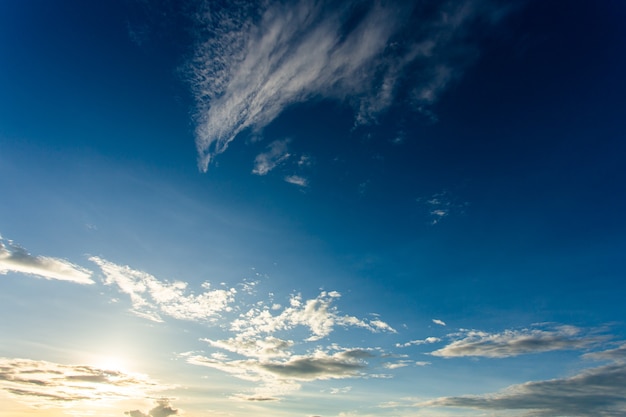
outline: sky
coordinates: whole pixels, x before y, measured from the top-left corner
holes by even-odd
[[[541,417],[626,416],[626,220],[626,4],[621,1],[461,0],[439,1],[286,0],[282,1],[136,0],[86,1],[4,0],[0,8],[0,417],[172,417],[300,416],[305,417],[447,417],[458,416]]]

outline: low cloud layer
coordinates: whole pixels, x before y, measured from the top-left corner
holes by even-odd
[[[294,2],[261,2],[233,1],[222,7],[207,0],[195,15],[197,42],[195,53],[186,70],[197,102],[196,142],[201,170],[206,171],[212,159],[226,150],[230,142],[241,132],[249,128],[260,130],[271,122],[289,105],[314,99],[331,98],[351,104],[355,111],[355,123],[360,124],[369,123],[399,99],[416,110],[429,114],[428,106],[436,101],[452,80],[458,79],[476,54],[476,49],[467,36],[469,26],[477,22],[488,25],[498,20],[504,10],[484,0],[433,2],[428,7],[410,2],[341,2],[301,0]]]
[[[144,375],[83,365],[66,365],[49,362],[24,359],[0,358],[0,389],[17,400],[28,405],[41,408],[56,407],[69,407],[76,402],[108,402],[129,399],[142,399],[147,398],[157,392],[172,388],[157,382]]]
[[[204,283],[201,287],[205,290],[199,294],[187,293],[187,283],[182,281],[164,282],[145,272],[131,269],[130,267],[118,265],[98,257],[89,258],[100,267],[105,277],[104,284],[116,286],[123,293],[129,295],[132,303],[132,312],[139,316],[158,322],[163,322],[162,315],[170,316],[176,319],[197,321],[202,320],[214,320],[221,312],[230,311],[230,305],[234,300],[236,292],[235,288],[210,290],[210,283]]]
[[[511,357],[520,355],[558,350],[581,349],[603,339],[586,335],[580,329],[573,326],[560,326],[555,328],[546,329],[536,328],[517,330],[509,330],[499,333],[491,333],[475,330],[468,330],[449,336],[456,339],[446,346],[430,353],[434,356],[445,357],[479,357],[500,358]]]
[[[134,410],[125,412],[125,414],[131,417],[168,417],[174,415],[178,415],[178,410],[173,408],[171,404],[169,399],[161,399],[157,401],[157,405],[146,413],[144,413],[139,410]]]
[[[43,256],[33,256],[20,246],[15,244],[11,241],[6,241],[0,237],[0,274],[5,274],[9,272],[20,273],[52,280],[57,280],[68,281],[80,284],[93,284],[94,282],[91,278],[92,272],[86,269],[62,259]]]
[[[458,407],[482,410],[524,410],[527,417],[547,417],[562,416],[581,417],[592,416],[617,417],[626,415],[626,366],[621,363],[586,370],[572,377],[514,385],[499,393],[475,396],[445,397],[418,404],[419,407]]]

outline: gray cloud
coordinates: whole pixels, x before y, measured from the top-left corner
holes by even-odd
[[[626,415],[626,368],[623,363],[589,369],[572,377],[520,384],[511,386],[502,392],[477,396],[445,397],[418,404],[417,407],[458,407],[485,410],[526,410],[525,416],[542,417],[567,416],[593,416],[616,417]]]
[[[33,256],[20,246],[15,244],[11,241],[4,241],[0,236],[0,274],[5,274],[9,272],[13,272],[36,276],[49,279],[68,281],[80,284],[92,284],[95,282],[90,278],[93,272],[62,259],[42,256]]]
[[[427,107],[435,102],[451,81],[459,77],[475,55],[475,48],[468,43],[467,26],[478,20],[492,23],[503,14],[503,10],[484,0],[433,2],[428,8],[413,2],[341,2],[300,0],[295,2],[228,2],[227,9],[206,1],[195,16],[198,37],[195,54],[186,69],[197,102],[196,139],[200,168],[205,171],[213,158],[226,150],[230,142],[241,132],[249,128],[259,130],[266,126],[291,104],[324,97],[348,102],[355,108],[357,124],[368,123],[393,104],[401,85],[414,109],[429,114]]]
[[[617,362],[622,363],[626,362],[626,342],[617,348],[607,350],[598,352],[594,352],[583,355],[584,358],[592,359],[597,360],[605,360]]]
[[[441,349],[431,352],[433,356],[448,357],[463,357],[468,356],[498,358],[511,357],[526,354],[558,350],[577,349],[585,347],[604,339],[600,337],[593,337],[582,334],[581,329],[571,326],[560,326],[549,329],[539,329],[507,330],[500,333],[490,333],[474,330],[469,330],[449,336],[457,339]]]
[[[222,352],[215,352],[209,357],[191,353],[184,355],[189,363],[214,368],[244,380],[260,383],[251,395],[238,394],[235,398],[255,401],[279,398],[300,388],[299,382],[365,376],[368,368],[367,360],[375,357],[369,349],[346,349],[333,344],[327,349],[317,346],[300,355],[294,352],[299,346],[318,341],[330,335],[336,326],[360,328],[372,332],[396,332],[391,326],[377,318],[366,321],[353,316],[339,314],[333,303],[342,296],[336,291],[322,291],[316,298],[305,300],[299,295],[291,295],[288,307],[266,305],[260,302],[231,322],[230,330],[235,336],[223,340],[201,339],[213,347],[241,356],[245,359],[231,359]],[[310,336],[303,340],[295,341],[277,337],[273,334],[289,332],[298,326],[310,329]]]
[[[48,362],[25,359],[0,358],[0,389],[16,397],[22,402],[37,407],[45,407],[54,406],[60,403],[72,403],[86,400],[108,402],[116,400],[146,398],[156,392],[172,388],[159,383],[144,375],[83,365],[66,365]]]
[[[178,415],[178,410],[173,408],[172,407],[169,399],[164,398],[157,401],[157,405],[147,413],[144,413],[139,410],[128,411],[124,413],[131,417],[168,417],[174,415]]]

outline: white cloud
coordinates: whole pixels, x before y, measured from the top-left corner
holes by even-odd
[[[402,347],[417,346],[425,344],[430,344],[434,343],[439,342],[442,340],[436,337],[427,337],[426,339],[422,339],[414,340],[401,344],[400,343],[396,344],[396,347]]]
[[[260,154],[255,158],[253,173],[260,176],[265,175],[282,162],[291,156],[288,152],[287,147],[289,140],[283,140],[281,141],[274,141],[267,147],[267,151]]]
[[[61,259],[43,256],[34,256],[29,253],[23,248],[15,244],[11,240],[5,242],[0,236],[0,274],[5,274],[11,272],[19,273],[41,277],[46,279],[50,279],[68,281],[80,284],[92,284],[95,282],[91,278],[92,272],[86,269]]]
[[[367,329],[373,332],[383,331],[390,332],[396,332],[391,326],[379,320],[366,321],[353,316],[339,315],[336,308],[332,304],[334,299],[340,298],[340,294],[336,291],[328,292],[322,291],[318,297],[304,301],[300,295],[293,295],[290,300],[290,306],[285,308],[278,314],[274,315],[268,306],[254,307],[241,314],[239,318],[233,321],[231,325],[231,330],[245,337],[254,337],[264,334],[271,334],[278,331],[291,329],[296,326],[305,326],[310,330],[311,334],[307,340],[312,341],[319,340],[329,335],[333,330],[335,326],[354,327],[359,327]]]
[[[131,417],[168,417],[172,415],[178,415],[178,410],[173,408],[171,404],[169,399],[166,398],[158,400],[156,406],[146,413],[144,413],[139,410],[134,410],[125,412],[125,414]]]
[[[626,397],[624,393],[626,377],[626,367],[623,363],[589,369],[569,378],[556,379],[513,385],[498,393],[472,396],[444,397],[417,404],[418,407],[458,407],[485,410],[524,410],[526,416],[541,417],[566,416],[579,417],[594,416],[617,417],[626,415]]]
[[[198,26],[196,51],[186,70],[197,102],[196,137],[200,168],[205,171],[213,158],[226,150],[230,142],[241,132],[250,128],[259,130],[266,126],[291,104],[324,97],[345,101],[354,106],[357,124],[368,123],[393,103],[401,86],[403,91],[407,91],[416,109],[428,113],[427,107],[435,102],[451,81],[457,79],[476,53],[464,35],[466,25],[478,16],[492,22],[503,13],[484,1],[473,0],[440,2],[422,10],[410,2],[370,2],[366,3],[301,0],[294,2],[256,2],[232,1],[226,9],[207,2],[196,16]]]
[[[79,403],[88,403],[99,402],[105,404],[109,404],[113,401],[129,399],[143,399],[148,398],[157,392],[174,388],[170,386],[163,385],[145,375],[114,370],[110,370],[86,365],[69,365],[26,359],[0,358],[0,389],[19,401],[32,406],[41,408],[56,407],[72,407]]]
[[[295,175],[289,175],[291,176],[287,176],[284,178],[286,182],[302,187],[306,187],[308,184],[308,180],[305,178],[301,176]]]
[[[499,333],[490,333],[474,330],[469,330],[449,336],[457,339],[441,349],[431,352],[432,356],[449,357],[463,357],[468,356],[498,358],[510,357],[520,355],[558,350],[577,349],[586,347],[603,339],[604,338],[588,336],[582,333],[581,329],[573,326],[560,326],[546,330],[538,328],[515,330],[509,330]]]
[[[369,349],[355,348],[343,348],[333,344],[328,348],[320,348],[319,341],[329,336],[336,327],[355,327],[374,332],[396,332],[393,328],[378,318],[371,320],[363,320],[353,316],[339,314],[333,302],[342,296],[336,291],[322,291],[317,297],[306,300],[300,295],[292,295],[286,308],[272,302],[267,305],[260,301],[232,321],[229,330],[234,336],[222,340],[203,339],[210,347],[226,351],[239,357],[234,360],[223,354],[208,356],[190,353],[185,355],[189,363],[214,368],[241,379],[259,383],[252,394],[240,394],[237,398],[258,401],[275,400],[299,388],[303,381],[356,377],[365,376],[367,367],[367,360],[376,356]],[[308,330],[308,337],[297,330],[299,326]],[[289,338],[275,336],[278,334],[288,334]]]
[[[446,323],[443,321],[439,319],[432,319],[432,322],[435,324],[442,326],[446,326]]]
[[[235,288],[210,290],[210,283],[205,283],[201,286],[206,290],[199,294],[186,294],[187,283],[180,281],[164,282],[145,272],[134,270],[126,266],[121,266],[97,257],[89,258],[100,267],[105,277],[105,284],[117,286],[120,291],[129,295],[133,307],[132,312],[141,317],[158,322],[162,321],[161,314],[182,320],[214,320],[221,312],[230,311],[236,292]]]

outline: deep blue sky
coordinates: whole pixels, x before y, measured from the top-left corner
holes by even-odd
[[[99,416],[238,415],[409,416],[485,415],[492,412],[502,416],[623,415],[624,348],[626,213],[626,6],[621,1],[417,2],[223,2],[117,1],[8,1],[0,3],[0,266],[0,355],[7,372],[0,375],[0,392],[8,407],[0,416],[91,414]],[[37,368],[36,389],[23,379]],[[592,376],[603,382],[592,391],[588,383]],[[547,402],[538,395],[548,389],[555,394]]]

